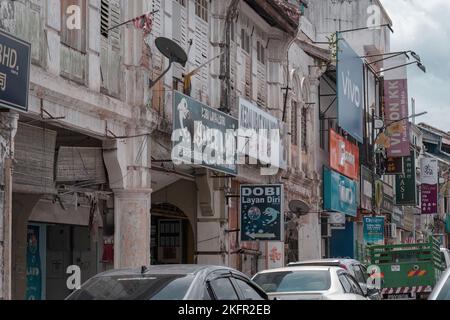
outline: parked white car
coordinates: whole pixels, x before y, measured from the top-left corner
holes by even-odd
[[[292,266],[290,267],[268,270],[257,273],[252,279],[255,282],[268,294],[269,299],[276,300],[368,300],[355,278],[342,268],[334,266],[302,266],[296,267]]]
[[[429,300],[450,300],[450,268],[448,268],[443,274],[441,278],[434,288],[428,299]]]
[[[440,251],[441,251],[441,255],[443,262],[444,260],[446,264],[446,268],[450,268],[450,250],[445,248],[441,248]]]

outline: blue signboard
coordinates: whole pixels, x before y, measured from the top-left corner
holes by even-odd
[[[363,75],[364,65],[362,60],[359,56],[349,45],[343,38],[339,38],[340,35],[338,33],[337,63],[338,110],[338,120],[339,126],[360,142],[363,143],[363,120],[364,98]]]
[[[330,242],[330,258],[355,258],[355,254],[356,248],[355,249],[356,230],[354,222],[346,221],[345,229],[339,230],[332,230],[332,236]]]
[[[384,233],[385,217],[364,217],[363,234],[363,238],[365,246],[376,245],[384,245]]]
[[[17,110],[24,111],[28,111],[28,103],[29,81],[30,72],[31,50],[31,46],[30,44],[8,34],[4,32],[0,31],[0,107],[4,107]]]
[[[357,186],[355,182],[324,166],[324,209],[331,211],[340,212],[350,216],[357,217]]]
[[[27,239],[27,262],[26,267],[27,277],[26,300],[42,300],[42,269],[40,255],[40,226],[28,226]]]
[[[277,241],[283,241],[282,233],[283,227],[283,185],[241,185],[240,190],[240,205],[241,227],[241,241],[254,241],[258,240]]]

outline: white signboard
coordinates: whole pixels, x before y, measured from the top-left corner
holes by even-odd
[[[280,268],[284,267],[284,242],[273,241],[269,241],[267,242],[266,243],[266,265],[267,269],[273,269]]]
[[[423,158],[421,161],[421,183],[423,184],[434,185],[438,184],[438,162],[436,159],[428,158]]]

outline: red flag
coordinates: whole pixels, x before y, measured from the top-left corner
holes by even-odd
[[[153,14],[150,13],[134,18],[132,21],[136,29],[143,30],[145,36],[151,33],[152,27],[152,23],[153,23],[151,15]]]

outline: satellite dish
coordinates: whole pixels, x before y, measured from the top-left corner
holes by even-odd
[[[306,215],[309,213],[310,209],[309,205],[304,202],[305,201],[297,200],[293,200],[289,202],[289,210],[293,213],[300,215]]]
[[[188,58],[186,52],[176,43],[174,41],[164,37],[159,37],[155,39],[155,44],[158,49],[165,57],[169,59],[170,63],[176,62],[185,67]]]
[[[150,82],[150,89],[161,79],[165,76],[165,75],[170,69],[173,62],[178,63],[184,67],[185,67],[186,63],[188,59],[186,52],[176,43],[174,41],[164,37],[159,37],[155,39],[155,44],[157,48],[165,57],[169,59],[169,64],[166,70],[155,80]]]

